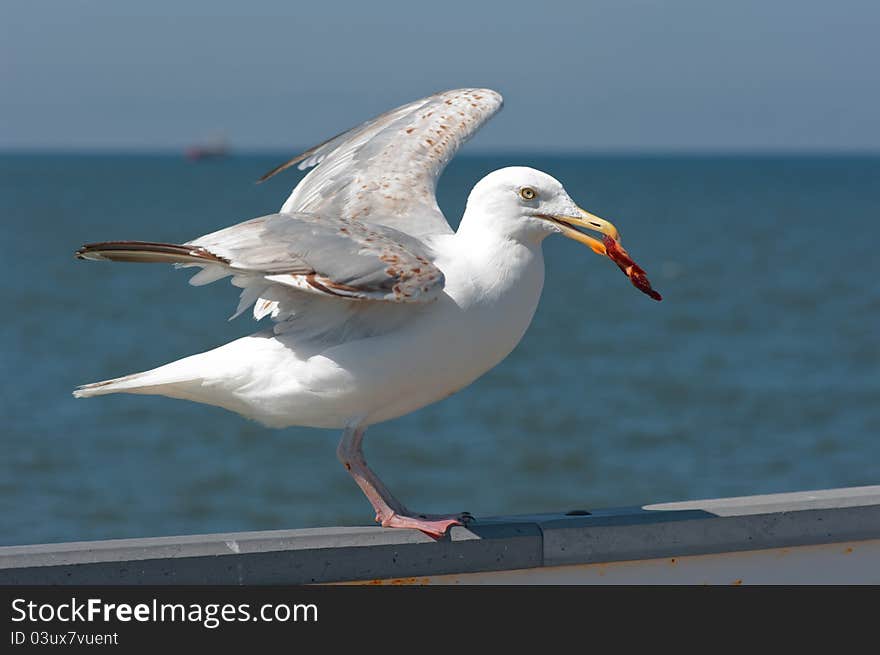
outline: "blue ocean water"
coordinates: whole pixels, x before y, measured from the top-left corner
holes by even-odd
[[[482,175],[503,165],[530,164],[557,176],[581,205],[619,225],[627,248],[665,297],[657,304],[634,289],[614,265],[567,239],[545,241],[547,280],[541,304],[526,338],[508,359],[469,388],[439,404],[369,430],[366,441],[368,459],[403,501],[422,512],[472,511],[476,516],[573,509],[878,483],[880,456],[880,257],[880,157],[553,156],[523,153],[503,156],[459,156],[440,182],[440,204],[455,225],[470,187]],[[371,523],[371,508],[335,458],[336,433],[309,429],[268,430],[221,409],[156,397],[116,396],[77,401],[69,394],[76,385],[153,367],[257,330],[249,317],[227,322],[238,293],[224,281],[201,289],[187,286],[188,273],[165,267],[75,261],[72,252],[84,242],[113,239],[181,241],[277,209],[300,174],[283,175],[259,187],[252,181],[283,157],[242,156],[193,164],[172,156],[2,155],[0,159],[0,236],[4,257],[0,335],[0,446],[0,544]]]

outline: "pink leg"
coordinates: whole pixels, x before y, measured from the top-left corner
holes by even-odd
[[[337,450],[337,456],[366,496],[376,512],[375,520],[384,527],[417,529],[437,540],[444,535],[452,525],[463,525],[474,517],[467,513],[452,515],[412,515],[390,492],[367,464],[362,449],[362,444],[365,428],[345,428]]]

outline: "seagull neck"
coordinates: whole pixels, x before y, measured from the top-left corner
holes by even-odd
[[[449,243],[447,252],[459,263],[452,264],[450,271],[455,270],[453,277],[463,276],[467,281],[466,286],[481,290],[479,297],[492,299],[515,289],[532,289],[536,305],[543,282],[543,258],[541,244],[542,239],[504,229],[504,221],[494,221],[491,217],[470,212],[465,213],[458,230]],[[451,283],[448,275],[447,286]]]

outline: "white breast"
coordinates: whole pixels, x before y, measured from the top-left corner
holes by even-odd
[[[358,369],[373,371],[374,382],[388,390],[370,399],[371,408],[364,408],[365,423],[376,423],[408,413],[449,396],[471,383],[503,360],[518,344],[530,324],[539,300],[544,278],[543,259],[539,243],[531,247],[515,242],[490,239],[461,241],[450,235],[435,244],[439,255],[437,261],[446,276],[445,295],[422,313],[417,321],[403,329],[376,339],[370,362],[360,361]]]

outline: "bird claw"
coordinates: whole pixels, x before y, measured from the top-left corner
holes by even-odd
[[[377,520],[384,527],[417,529],[434,539],[439,539],[446,535],[451,526],[464,526],[476,519],[468,511],[453,515],[430,515],[420,514],[416,516],[407,516],[395,513],[384,519],[377,515]]]

